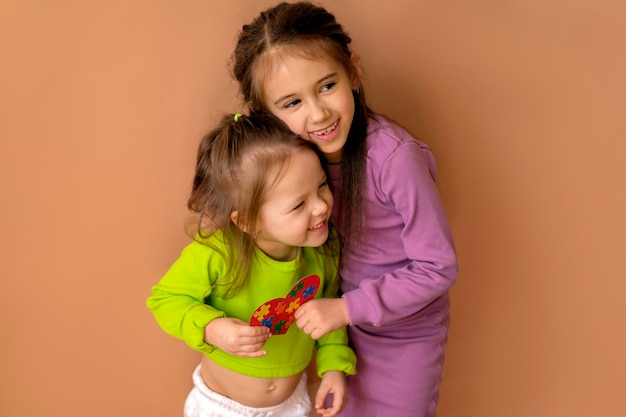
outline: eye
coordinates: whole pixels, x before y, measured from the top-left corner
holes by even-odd
[[[324,84],[321,89],[321,92],[325,92],[330,90],[334,88],[335,87],[337,83],[335,82],[331,82]]]
[[[325,187],[329,186],[328,180],[326,178],[320,185],[319,187],[320,189]]]
[[[292,211],[296,211],[304,206],[304,202],[301,202],[295,206],[292,210]]]
[[[287,102],[283,107],[286,108],[292,108],[299,104],[302,101],[298,99]]]

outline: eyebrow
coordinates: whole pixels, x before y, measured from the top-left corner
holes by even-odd
[[[326,75],[319,79],[315,84],[319,84],[330,78],[337,76],[338,74],[337,72],[333,72]],[[293,93],[291,93],[280,97],[272,104],[276,105],[280,104],[278,103],[290,97],[296,95]]]

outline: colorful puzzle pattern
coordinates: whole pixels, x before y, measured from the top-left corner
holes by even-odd
[[[287,294],[284,298],[276,298],[268,301],[262,304],[255,310],[250,319],[250,325],[260,325],[268,327],[274,335],[284,334],[295,320],[294,316],[295,312],[301,305],[314,298],[320,286],[320,278],[316,275],[309,275],[299,280]]]

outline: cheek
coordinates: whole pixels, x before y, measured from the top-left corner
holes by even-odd
[[[305,128],[305,124],[301,122],[299,118],[288,115],[283,114],[273,113],[275,116],[284,122],[292,132],[305,139],[307,139],[307,136]]]
[[[282,120],[286,123],[290,130],[299,136],[305,139],[307,139],[306,130],[305,131],[305,126],[297,120],[292,119],[288,119],[286,120]]]
[[[351,116],[351,118],[353,118],[355,110],[355,103],[354,98],[353,98],[351,93],[350,92],[350,96],[346,98],[347,100],[345,104],[345,106],[346,112],[350,114]]]

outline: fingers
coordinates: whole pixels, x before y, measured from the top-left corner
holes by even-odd
[[[342,405],[340,400],[333,392],[333,384],[326,381],[322,381],[315,396],[315,404],[316,412],[324,417],[330,417],[336,415],[340,410]]]
[[[333,395],[328,389],[323,387],[321,384],[320,387],[316,394],[315,401],[315,407],[317,411],[324,410],[328,407],[331,407],[333,402]]]
[[[242,343],[249,344],[263,343],[271,336],[271,332],[267,327],[261,326],[251,326],[242,329],[238,333],[238,338]]]
[[[307,309],[309,309],[311,305],[315,300],[312,300],[302,305],[295,311],[294,316],[295,319],[298,320],[306,313]]]
[[[306,334],[311,334],[313,330],[314,332],[314,327],[312,323],[311,323],[307,320],[302,318],[302,319],[296,321],[296,325]]]
[[[340,412],[343,407],[343,402],[341,396],[335,395],[331,392],[327,392],[325,394],[318,392],[316,399],[316,411],[324,417],[330,417],[334,416]]]
[[[345,375],[341,372],[337,371],[327,371],[323,376],[319,387],[315,397],[315,406],[318,413],[325,417],[331,417],[336,415],[342,411],[345,405],[347,398]]]
[[[314,318],[316,314],[315,310],[308,312],[311,308],[312,300],[308,303],[303,305],[297,309],[294,315],[296,321],[296,325],[305,333],[310,335],[314,338],[312,334],[315,330],[316,326]]]
[[[251,358],[255,358],[265,356],[268,352],[264,350],[256,350],[258,351],[248,352],[239,352],[234,354],[234,355],[242,357]]]
[[[316,340],[328,333],[325,326],[321,325],[321,323],[316,324],[314,321],[309,321],[308,316],[304,316],[301,319],[296,321],[296,325],[305,333],[311,336],[311,338],[316,339]]]
[[[326,334],[345,326],[349,322],[344,322],[345,319],[342,314],[342,306],[345,305],[342,299],[316,299],[308,302],[297,309],[294,315],[297,325],[304,333],[308,334],[314,339],[318,339]]]
[[[268,338],[272,336],[268,328],[261,326],[247,326],[247,328],[242,329],[241,333],[237,336],[236,340],[232,342],[234,353],[235,355],[245,357],[259,357],[267,354],[266,350],[261,350]]]
[[[324,402],[323,402],[321,407],[316,407],[316,412],[324,417],[332,417],[338,414],[343,408],[343,404],[341,400],[336,396],[331,393],[330,393]]]
[[[229,349],[228,353],[238,356],[247,357],[258,357],[266,355],[268,353],[262,349],[264,342],[254,343],[250,344],[242,341],[238,341],[238,342],[231,344],[231,348]]]
[[[271,334],[268,328],[261,326],[252,326],[240,320],[231,318],[215,319],[212,325],[207,327],[205,334],[208,334],[207,342],[212,344],[230,354],[245,357],[259,357],[267,354],[266,350],[261,350],[263,346]]]

